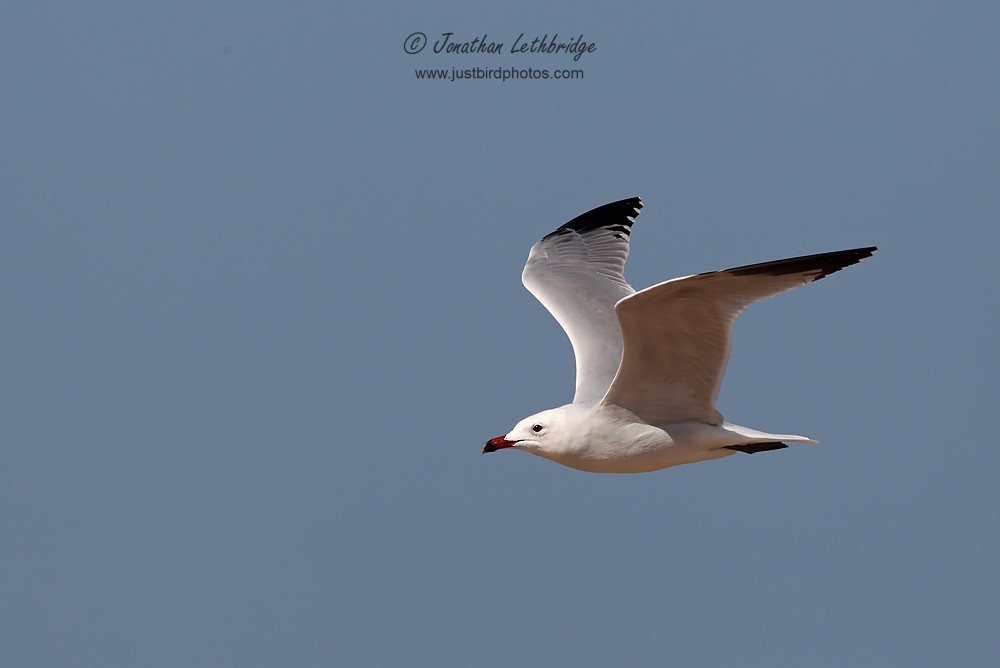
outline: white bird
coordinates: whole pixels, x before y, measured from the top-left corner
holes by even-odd
[[[531,249],[522,276],[523,285],[542,303],[564,329],[572,345],[576,362],[576,390],[572,403],[536,414],[519,421],[510,432],[487,441],[483,454],[507,448],[525,451],[579,470],[604,473],[638,473],[728,456],[737,451],[751,454],[788,447],[785,442],[817,442],[804,436],[763,432],[726,422],[715,406],[728,358],[735,319],[748,305],[760,299],[815,281],[873,255],[876,246],[785,259],[672,279],[637,292],[623,278],[631,228],[643,204],[637,197],[607,204],[580,215],[541,239]]]

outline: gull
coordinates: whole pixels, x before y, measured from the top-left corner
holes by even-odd
[[[522,274],[522,282],[563,328],[573,348],[576,365],[575,392],[572,403],[524,418],[507,434],[490,439],[483,448],[483,454],[505,449],[522,450],[572,468],[595,473],[639,473],[725,457],[739,452],[750,454],[787,448],[787,443],[817,443],[806,436],[765,432],[726,422],[715,406],[730,352],[733,327],[738,315],[752,302],[823,278],[873,255],[875,246],[784,259],[671,279],[637,292],[623,278],[632,226],[643,205],[639,196],[600,206],[571,220],[533,245]]]

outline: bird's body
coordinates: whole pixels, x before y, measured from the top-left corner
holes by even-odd
[[[783,442],[815,442],[803,436],[760,432],[726,422],[716,425],[693,420],[648,424],[624,408],[611,404],[592,403],[588,404],[568,404],[530,417],[500,440],[517,443],[515,447],[578,470],[599,473],[635,473],[648,472],[674,466],[721,458],[736,453],[732,446],[748,446],[752,452],[755,445],[763,445],[761,451],[781,448]],[[565,447],[557,449],[538,447],[530,434],[531,425],[544,423],[548,430],[558,427],[560,433],[565,439]],[[519,426],[526,432],[525,438],[517,438]]]
[[[572,403],[525,418],[510,431],[487,442],[483,453],[506,448],[521,449],[572,468],[598,473],[638,473],[728,456],[738,451],[750,454],[787,447],[785,442],[816,442],[808,437],[764,432],[725,422],[715,405],[729,353],[733,325],[739,313],[753,301],[814,281],[870,256],[877,249],[870,247],[787,259],[678,278],[635,292],[622,277],[632,225],[642,205],[638,197],[605,205],[572,220],[533,245],[521,280],[564,328],[573,346],[577,365],[576,392]]]

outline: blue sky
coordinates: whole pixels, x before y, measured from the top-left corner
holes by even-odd
[[[636,3],[624,8],[582,3],[501,6],[224,2],[206,3],[7,3],[0,12],[0,309],[0,458],[0,663],[7,665],[406,665],[984,666],[997,656],[998,454],[991,419],[997,403],[997,231],[1000,168],[998,8],[992,3]],[[625,276],[638,288],[675,276],[806,253],[878,244],[876,257],[815,285],[755,305],[742,316],[719,407],[729,420],[762,429],[811,435],[822,444],[631,476],[591,476],[512,451],[481,458],[481,445],[530,413],[569,401],[573,385],[573,353],[553,320],[519,284],[529,245],[564,221],[596,205],[635,195],[644,197]],[[575,62],[567,54],[406,54],[403,40],[417,31],[512,43],[518,35],[582,36],[597,47]],[[418,81],[415,68],[580,68],[574,80]]]

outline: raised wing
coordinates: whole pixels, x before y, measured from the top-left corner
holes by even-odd
[[[624,407],[650,423],[695,420],[717,425],[723,421],[715,406],[730,350],[733,327],[737,316],[754,301],[818,280],[872,255],[877,247],[868,247],[786,259],[674,279],[640,291],[620,301],[616,307],[624,344],[624,352],[620,368],[602,402]]]
[[[623,268],[628,255],[631,227],[643,205],[639,197],[634,197],[598,207],[573,219],[543,238],[532,247],[522,275],[522,282],[563,327],[573,347],[577,368],[574,402],[594,401],[604,396],[618,369],[622,353],[621,335],[614,307],[617,302],[635,292],[623,277]]]

